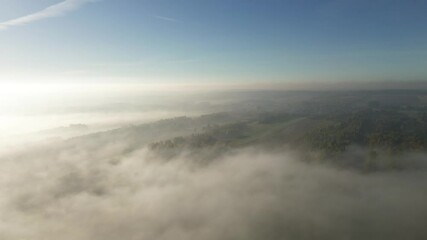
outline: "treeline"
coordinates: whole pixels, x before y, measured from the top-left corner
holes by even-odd
[[[348,115],[341,114],[318,117],[303,127],[299,127],[297,131],[292,131],[292,136],[284,135],[286,128],[295,129],[295,125],[280,125],[296,118],[296,116],[282,113],[261,115],[255,120],[223,125],[208,125],[203,132],[186,137],[178,137],[163,141],[155,142],[150,145],[151,149],[159,150],[170,149],[188,149],[192,150],[216,146],[225,147],[242,147],[252,145],[275,146],[292,145],[300,148],[304,147],[313,150],[319,150],[328,153],[337,153],[345,151],[350,145],[357,145],[373,149],[378,148],[391,152],[398,152],[406,150],[427,150],[427,119],[425,113],[410,114],[394,111],[362,110]],[[330,122],[326,126],[314,127],[318,122]]]
[[[346,116],[337,116],[333,118],[336,123],[329,127],[318,129],[305,135],[303,141],[311,147],[329,152],[342,152],[350,145],[358,145],[373,148],[381,148],[391,152],[397,152],[405,150],[425,150],[427,147],[427,124],[425,114],[421,113],[417,114],[408,114],[395,111],[380,111],[366,110]]]
[[[247,137],[249,133],[249,127],[247,123],[242,122],[240,123],[229,124],[222,126],[209,126],[205,128],[205,132],[201,133],[193,134],[187,137],[178,137],[171,139],[157,142],[150,144],[150,148],[153,150],[181,149],[184,148],[192,150],[215,146],[226,146],[231,145],[236,142],[237,139],[241,139]]]

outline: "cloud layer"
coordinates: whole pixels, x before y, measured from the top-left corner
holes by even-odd
[[[427,216],[427,191],[424,186],[427,179],[425,168],[395,172],[381,172],[365,175],[354,171],[340,170],[323,165],[303,163],[292,153],[263,153],[253,149],[244,150],[217,159],[206,165],[185,155],[169,161],[161,160],[144,148],[130,153],[126,151],[128,143],[111,141],[107,144],[78,144],[64,148],[48,148],[1,157],[2,175],[0,179],[0,238],[6,240],[28,239],[63,240],[106,240],[127,239],[190,240],[243,239],[247,240],[264,239],[426,239],[425,220]],[[423,160],[426,156],[408,155],[414,161]]]
[[[11,27],[23,25],[49,18],[52,18],[62,16],[69,12],[76,10],[85,4],[96,1],[97,0],[66,0],[56,4],[48,7],[40,11],[21,17],[4,22],[0,23],[0,29],[7,29]]]

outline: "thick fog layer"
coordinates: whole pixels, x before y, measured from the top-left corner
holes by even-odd
[[[170,160],[158,159],[156,155],[145,149],[127,152],[125,142],[93,148],[88,146],[35,150],[2,156],[0,161],[2,172],[0,179],[0,239],[9,240],[33,239],[54,240],[82,240],[155,239],[159,240],[278,239],[426,239],[427,204],[426,169],[420,165],[415,169],[408,168],[400,171],[386,171],[366,174],[353,170],[342,170],[326,165],[302,163],[293,153],[263,153],[254,149],[242,150],[205,164],[185,156]],[[425,159],[425,155],[404,155],[412,161]]]

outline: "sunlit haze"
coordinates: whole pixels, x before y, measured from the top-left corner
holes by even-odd
[[[0,0],[0,240],[427,240],[427,0]]]

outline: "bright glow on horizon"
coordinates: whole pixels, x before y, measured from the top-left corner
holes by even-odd
[[[178,88],[174,86],[163,85],[121,84],[45,83],[9,83],[0,83],[0,94],[2,101],[0,101],[0,144],[19,144],[21,138],[28,140],[39,131],[64,127],[74,124],[86,124],[90,126],[91,131],[107,130],[129,124],[138,123],[191,114],[171,108],[163,109],[154,109],[149,107],[156,101],[162,102],[166,98],[170,97],[168,93],[177,93],[190,90],[186,88]]]

